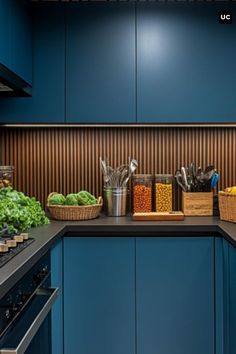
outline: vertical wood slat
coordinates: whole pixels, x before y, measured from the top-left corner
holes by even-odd
[[[220,189],[236,184],[236,128],[172,128],[134,128],[130,127],[124,128],[114,128],[110,127],[104,128],[93,127],[89,128],[48,128],[1,128],[0,133],[1,164],[15,166],[15,188],[31,196],[36,196],[45,206],[47,195],[54,190],[65,194],[77,191],[81,189],[86,189],[97,196],[102,194],[102,177],[99,164],[99,157],[107,157],[112,165],[116,166],[127,162],[129,156],[136,158],[139,164],[138,173],[175,173],[176,169],[189,164],[192,160],[199,166],[203,167],[212,163],[217,167],[220,173]],[[181,194],[177,191],[176,198]],[[181,206],[176,204],[177,209]]]

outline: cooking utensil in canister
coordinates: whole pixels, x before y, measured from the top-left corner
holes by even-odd
[[[177,182],[182,189],[183,191],[187,192],[187,187],[183,184],[182,180],[182,176],[180,171],[178,170],[177,169],[175,176]]]
[[[216,171],[211,180],[211,187],[213,190],[216,186],[218,182],[219,178],[219,175]]]
[[[188,192],[190,189],[190,187],[188,183],[187,178],[185,167],[181,167],[181,170],[182,182],[185,186]]]
[[[104,186],[108,188],[117,188],[126,187],[129,180],[132,174],[136,169],[138,165],[137,161],[134,159],[131,160],[129,156],[129,163],[127,164],[120,165],[120,166],[114,169],[108,165],[108,163],[100,158],[100,162],[104,180]]]
[[[177,170],[176,173],[175,177],[177,182],[182,189],[186,192],[188,191],[193,192],[210,192],[217,185],[219,177],[217,170],[215,170],[213,165],[211,165],[207,166],[205,170],[203,171],[201,167],[198,167],[197,172],[195,172],[195,166],[193,162],[192,162],[189,168],[181,167],[181,171]]]
[[[127,177],[124,182],[121,183],[122,186],[126,186],[131,176],[135,171],[138,165],[137,161],[134,159],[133,158],[130,162],[129,167],[129,173]]]

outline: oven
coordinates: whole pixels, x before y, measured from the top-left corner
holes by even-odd
[[[51,277],[50,254],[48,251],[37,263],[0,301],[0,354],[51,354],[51,310],[58,294],[58,288],[51,288]]]

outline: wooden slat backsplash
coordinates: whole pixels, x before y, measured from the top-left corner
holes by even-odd
[[[236,128],[216,128],[212,127],[206,128],[176,128],[172,127],[164,128],[153,127],[147,128],[117,128],[113,127],[105,128],[94,127],[84,128],[20,128],[2,128],[0,132],[1,165],[15,165],[15,188],[22,191],[31,196],[35,196],[45,205],[47,195],[52,191],[57,191],[65,194],[83,189],[88,190],[97,196],[102,194],[102,178],[99,163],[99,156],[108,157],[111,165],[115,166],[127,162],[128,156],[136,158],[139,164],[138,173],[173,173],[183,165],[187,165],[194,161],[199,165],[204,167],[212,162],[220,171],[220,188],[236,184]]]

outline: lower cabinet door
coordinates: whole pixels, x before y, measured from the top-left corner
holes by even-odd
[[[134,238],[122,237],[124,238],[108,237],[64,237],[64,244],[64,354],[135,354],[135,243]]]
[[[168,237],[152,238],[137,238],[136,253],[137,318],[137,354],[214,354],[214,349],[214,250],[213,238],[207,237]]]
[[[215,241],[215,262],[216,266],[215,271],[215,287],[216,291],[215,295],[216,307],[216,321],[215,319],[216,327],[216,354],[231,354],[236,353],[236,335],[235,337],[236,329],[236,251],[235,246],[233,246],[226,240],[219,236]]]
[[[221,237],[217,237],[215,240],[215,331],[216,335],[215,348],[215,354],[230,354],[229,347],[229,312],[230,314],[229,303],[230,296],[229,287],[230,280],[229,273],[229,245],[227,241]]]

